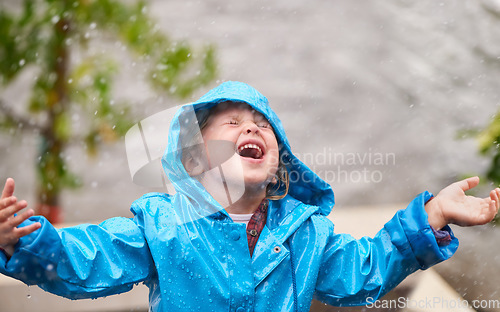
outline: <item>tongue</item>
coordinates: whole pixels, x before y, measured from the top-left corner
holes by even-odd
[[[240,152],[240,156],[248,158],[252,158],[256,159],[260,158],[260,153],[257,149],[249,148],[245,148]]]

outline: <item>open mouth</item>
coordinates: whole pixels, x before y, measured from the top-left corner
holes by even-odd
[[[241,145],[238,149],[238,153],[241,157],[257,159],[262,159],[262,158],[264,154],[260,146],[253,144],[248,143],[248,144]]]

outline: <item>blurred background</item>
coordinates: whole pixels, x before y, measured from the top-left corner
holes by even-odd
[[[0,178],[13,177],[16,181],[16,195],[29,201],[33,208],[66,223],[94,222],[115,216],[131,216],[129,205],[144,193],[157,190],[134,184],[129,171],[123,136],[130,126],[155,113],[196,99],[223,81],[236,80],[250,84],[266,96],[282,121],[294,152],[332,186],[336,194],[336,210],[356,211],[357,206],[400,204],[402,208],[419,193],[426,190],[436,193],[450,183],[465,176],[482,175],[484,184],[472,194],[483,197],[500,181],[498,152],[500,93],[500,0],[462,1],[317,1],[313,4],[298,0],[259,1],[159,1],[30,1],[0,0],[0,122]],[[454,229],[461,240],[461,248],[453,259],[436,267],[439,273],[465,298],[500,298],[497,246],[498,232],[493,224],[482,228]],[[166,140],[167,133],[157,133]]]

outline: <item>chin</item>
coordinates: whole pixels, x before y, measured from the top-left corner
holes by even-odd
[[[245,188],[248,189],[248,188],[253,189],[258,189],[256,190],[262,189],[266,189],[271,180],[267,177],[262,178],[252,177],[245,177]]]

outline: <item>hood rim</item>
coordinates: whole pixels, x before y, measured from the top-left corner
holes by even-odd
[[[298,173],[303,180],[299,180],[295,182],[290,181],[290,185],[288,195],[306,204],[319,207],[322,214],[327,215],[331,212],[335,203],[335,197],[332,188],[327,182],[322,179],[293,154],[284,129],[280,120],[274,111],[270,108],[268,100],[255,89],[247,84],[239,82],[228,81],[211,90],[195,102],[183,105],[182,107],[190,107],[196,112],[202,109],[209,109],[222,102],[228,102],[245,103],[260,113],[264,115],[273,128],[280,148],[280,155],[289,173],[294,172]],[[162,158],[162,164],[166,173],[170,177],[165,166],[170,166],[167,159],[171,158],[166,154],[173,152],[170,142]],[[190,180],[194,180],[195,185],[188,185],[191,187],[202,188],[201,192],[203,197],[208,196],[213,199],[198,181],[188,176]],[[169,142],[173,133],[172,128],[175,124],[174,120],[178,122],[182,108],[181,108],[172,121],[169,133]],[[186,183],[181,187],[172,182],[175,187],[177,192],[186,193],[183,188],[187,187]],[[208,200],[212,204],[216,204],[222,208],[222,206],[214,200]],[[188,175],[182,165],[181,174]],[[173,138],[177,146],[179,144],[179,138]]]

